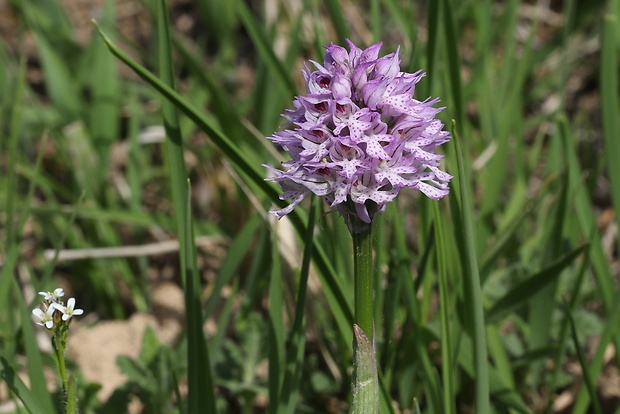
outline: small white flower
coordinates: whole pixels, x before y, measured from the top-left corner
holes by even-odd
[[[46,301],[57,302],[59,301],[62,296],[64,296],[64,290],[61,288],[56,288],[54,291],[50,292],[38,292],[39,294],[43,296]]]
[[[33,309],[32,313],[37,318],[36,325],[44,326],[48,329],[52,329],[54,322],[53,313],[57,308],[53,302],[52,305],[46,308],[45,312],[39,308]]]
[[[67,305],[59,308],[62,313],[63,313],[62,320],[65,321],[69,320],[72,316],[76,315],[76,316],[84,314],[82,309],[75,309],[75,298],[71,298],[67,301]]]

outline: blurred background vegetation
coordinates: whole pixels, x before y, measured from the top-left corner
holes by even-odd
[[[465,149],[487,326],[492,402],[494,412],[619,412],[620,379],[614,343],[620,343],[620,311],[617,210],[620,206],[620,135],[618,103],[619,1],[334,0],[168,0],[177,90],[238,146],[250,163],[278,165],[284,158],[264,137],[283,125],[280,115],[304,89],[301,69],[308,58],[322,62],[324,45],[349,38],[362,47],[382,40],[384,54],[401,47],[402,70],[429,72],[416,91],[417,99],[439,96],[445,109],[439,116],[448,126],[454,118]],[[76,323],[70,358],[79,374],[83,412],[172,412],[184,395],[186,365],[181,282],[160,95],[111,54],[90,21],[96,19],[106,34],[146,68],[158,73],[155,4],[145,0],[0,0],[0,236],[0,352],[23,377],[36,378],[25,309],[36,303],[35,292],[61,285],[89,314]],[[284,220],[276,226],[265,214],[272,204],[209,135],[184,116],[180,118],[190,190],[207,337],[219,411],[234,413],[286,412],[270,403],[274,348],[283,356],[297,337],[286,339],[295,316],[302,245]],[[459,203],[453,196],[440,202],[442,225],[433,220],[431,202],[409,192],[380,219],[376,235],[378,358],[395,412],[413,412],[415,398],[423,412],[447,412],[442,402],[439,306],[446,306],[451,321],[452,385],[456,413],[472,412],[472,350],[463,309]],[[352,301],[350,245],[344,224],[324,206],[317,223],[317,234],[339,279],[326,292],[322,276],[310,271],[301,376],[292,398],[299,413],[347,411],[352,339],[342,333]],[[436,240],[442,239],[448,290],[445,302],[438,303]],[[453,146],[443,148],[449,173],[456,175]],[[11,409],[15,397],[0,393],[4,408]],[[98,359],[111,362],[110,371],[91,362]],[[42,386],[54,391],[54,380],[48,377]],[[40,366],[53,367],[45,352]]]

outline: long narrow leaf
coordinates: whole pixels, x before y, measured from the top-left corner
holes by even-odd
[[[283,286],[282,273],[277,238],[273,237],[271,245],[272,246],[271,263],[271,275],[269,285],[269,302],[268,313],[269,315],[267,340],[269,367],[269,400],[274,402],[269,407],[269,414],[277,414],[279,411],[279,398],[282,385],[284,366],[284,339],[283,292]]]
[[[475,406],[477,414],[486,414],[490,412],[489,399],[489,385],[487,351],[482,297],[472,224],[472,215],[469,198],[469,183],[465,171],[463,156],[458,135],[453,120],[452,129],[453,139],[455,144],[458,170],[458,179],[460,183],[460,189],[461,211],[463,227],[462,231],[465,244],[463,248],[463,265],[465,277],[465,301],[468,307],[474,345],[475,381]]]
[[[288,349],[284,382],[280,396],[281,414],[293,414],[295,410],[296,404],[300,394],[299,386],[303,369],[305,345],[305,312],[308,280],[309,276],[313,245],[312,241],[315,224],[317,205],[321,200],[314,196],[309,214],[309,218],[306,235],[304,242],[305,247],[300,272],[300,278],[296,303],[295,318],[287,341]]]
[[[44,414],[53,413],[54,411],[43,410],[39,404],[40,401],[34,396],[8,362],[4,357],[0,357],[0,363],[2,366],[0,372],[0,378],[7,384],[9,388],[23,403],[30,413],[35,414]]]
[[[589,367],[578,339],[576,326],[573,318],[572,313],[568,307],[565,307],[566,316],[569,322],[570,329],[573,342],[581,368],[586,388],[593,406],[594,412],[596,414],[602,414],[601,408],[595,385],[593,382]]]
[[[268,41],[267,36],[259,24],[255,20],[250,11],[247,4],[243,1],[236,1],[238,14],[260,55],[269,68],[273,73],[275,78],[284,89],[288,95],[295,95],[296,89],[291,77],[282,62],[278,59]]]
[[[448,284],[447,277],[446,264],[447,249],[445,242],[443,227],[440,216],[438,203],[434,203],[433,208],[433,219],[436,226],[435,234],[436,244],[436,251],[438,275],[438,280],[440,300],[441,344],[443,391],[443,398],[444,412],[447,414],[456,413],[456,408],[454,398],[454,390],[453,383],[455,371],[452,365],[452,358],[451,356],[452,346],[450,334],[450,304],[448,300]]]
[[[188,412],[206,411],[215,413],[215,398],[208,352],[202,328],[203,324],[202,309],[200,301],[200,283],[196,260],[196,250],[194,242],[191,209],[190,186],[187,178],[183,150],[183,146],[176,105],[165,99],[162,103],[163,117],[167,135],[166,144],[166,151],[168,158],[171,189],[177,224],[177,230],[180,247],[181,272],[184,288],[186,321],[188,344]],[[157,6],[159,66],[163,83],[172,89],[174,88],[174,73],[170,45],[169,24],[166,0],[159,0]]]
[[[571,264],[589,245],[586,244],[579,247],[561,257],[543,269],[512,288],[507,294],[497,301],[493,307],[486,313],[487,323],[496,322],[519,306],[524,304],[531,300],[533,294],[549,285],[557,280],[561,274],[562,270]]]

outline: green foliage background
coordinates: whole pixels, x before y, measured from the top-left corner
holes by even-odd
[[[563,392],[571,397],[570,413],[618,412],[620,395],[607,399],[598,386],[617,369],[618,357],[604,360],[606,346],[619,344],[618,237],[620,198],[619,1],[404,1],[286,1],[198,0],[182,2],[143,1],[133,31],[128,32],[113,1],[90,4],[102,35],[93,29],[87,37],[73,26],[71,9],[61,0],[12,0],[2,6],[12,12],[0,48],[0,233],[0,345],[2,376],[17,401],[33,413],[49,413],[60,407],[42,373],[52,359],[39,351],[28,313],[37,302],[24,303],[28,292],[52,289],[60,278],[71,286],[83,308],[98,319],[125,319],[137,311],[149,312],[153,269],[172,264],[176,282],[185,289],[186,335],[175,350],[160,344],[151,332],[145,334],[141,358],[117,361],[130,380],[107,403],[96,400],[94,384],[79,382],[83,412],[122,412],[130,395],[138,395],[147,412],[258,412],[281,413],[345,412],[349,401],[352,331],[352,267],[350,238],[341,220],[321,203],[297,210],[287,221],[276,223],[265,214],[277,201],[278,189],[264,181],[264,163],[278,165],[284,158],[265,138],[282,124],[280,114],[303,89],[302,66],[307,59],[322,61],[324,45],[349,38],[362,47],[383,40],[383,54],[401,48],[402,67],[410,72],[422,68],[428,73],[416,92],[417,99],[439,96],[444,110],[439,117],[457,134],[464,153],[460,173],[454,143],[444,145],[446,170],[455,176],[451,195],[437,203],[412,193],[404,194],[376,221],[375,242],[377,354],[382,375],[382,412],[468,413],[489,386],[491,413],[554,412],[553,403]],[[132,246],[152,242],[161,234],[180,241],[180,257],[144,255],[62,261],[45,251]],[[225,254],[213,261],[194,245],[194,236],[215,236],[226,245]],[[215,335],[202,335],[206,319],[217,326]],[[471,295],[478,275],[483,295]],[[580,364],[585,376],[576,376],[570,366]],[[473,357],[483,350],[489,355],[486,363]],[[471,316],[483,309],[484,324]],[[27,387],[16,373],[29,377]],[[265,362],[269,375],[259,374]]]

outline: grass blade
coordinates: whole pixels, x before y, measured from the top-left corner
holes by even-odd
[[[342,9],[340,1],[336,0],[326,0],[326,4],[328,12],[329,13],[335,30],[337,34],[339,45],[346,45],[346,40],[349,36],[348,34],[349,32],[344,15]]]
[[[93,33],[89,50],[92,55],[92,59],[85,59],[84,64],[89,65],[90,71],[89,88],[92,95],[92,104],[88,106],[88,113],[89,129],[94,146],[101,161],[102,167],[100,171],[107,172],[107,160],[112,142],[117,139],[119,132],[119,117],[120,87],[116,69],[116,60],[106,49],[105,45],[98,41],[97,36]],[[115,23],[114,18],[114,1],[106,0],[103,12],[102,25],[109,31]],[[105,179],[105,175],[101,177],[97,177],[100,181]]]
[[[444,229],[439,210],[439,203],[433,203],[433,220],[435,224],[436,255],[440,301],[439,305],[440,309],[441,333],[441,349],[443,388],[443,397],[444,413],[451,414],[456,412],[453,383],[454,375],[455,371],[452,365],[452,346],[450,334],[450,307],[447,289],[448,287],[446,264],[447,248],[445,244]]]
[[[13,369],[4,357],[0,357],[0,363],[2,366],[0,372],[0,378],[5,381],[9,388],[23,403],[30,413],[35,414],[54,413],[54,410],[51,411],[42,409],[39,405],[38,400],[32,393]]]
[[[586,244],[579,247],[561,257],[540,271],[518,284],[513,288],[504,296],[496,302],[494,306],[487,312],[486,317],[488,323],[499,321],[503,317],[525,303],[532,299],[533,294],[545,288],[556,281],[561,274],[562,270],[568,266],[583,252],[590,246]]]
[[[256,22],[249,9],[247,4],[243,1],[236,1],[237,11],[241,20],[254,44],[259,54],[265,63],[273,73],[274,77],[287,95],[295,95],[296,89],[291,77],[282,62],[278,59],[269,43],[267,34],[263,30],[261,26]]]
[[[569,323],[572,339],[575,346],[577,355],[581,368],[586,388],[591,400],[595,414],[602,414],[600,403],[598,399],[596,388],[593,382],[590,371],[583,352],[582,348],[579,343],[575,323],[571,312],[568,306],[565,306],[565,312]]]
[[[278,403],[283,380],[284,354],[284,334],[283,329],[284,325],[283,308],[283,283],[279,252],[277,237],[273,237],[271,245],[271,275],[269,285],[269,300],[268,311],[269,317],[267,339],[269,370],[268,384],[269,392],[269,401],[274,402],[269,405],[269,414],[276,414],[281,411]]]
[[[462,230],[464,243],[463,250],[463,264],[465,279],[465,301],[468,307],[469,320],[472,325],[472,337],[474,344],[475,386],[475,409],[477,414],[485,414],[490,412],[489,399],[489,385],[487,351],[482,296],[472,224],[472,215],[469,198],[469,182],[465,173],[464,161],[459,138],[453,120],[452,127],[452,134],[455,147],[458,170],[458,177],[460,191],[461,213],[463,226]]]
[[[620,157],[620,103],[618,93],[618,49],[620,45],[617,35],[620,31],[620,6],[617,1],[608,3],[610,7],[603,20],[601,44],[601,85],[600,89],[603,133],[605,140],[605,150],[610,188],[613,205],[616,212],[620,212],[620,163],[616,162]],[[620,214],[616,214],[616,221],[620,226]],[[617,241],[620,245],[620,235]]]
[[[208,352],[202,328],[203,323],[202,308],[200,300],[200,283],[197,267],[191,212],[191,204],[190,185],[187,179],[183,150],[183,142],[180,129],[176,106],[168,100],[163,100],[162,109],[167,137],[165,147],[169,165],[169,174],[178,232],[181,274],[184,288],[187,336],[188,340],[188,412],[206,411],[216,413],[214,389]],[[170,44],[169,25],[166,0],[160,0],[157,4],[158,23],[157,28],[160,76],[167,86],[174,90],[174,75]]]
[[[246,157],[231,140],[216,127],[212,121],[199,110],[185,100],[175,91],[146,70],[120,49],[99,29],[101,35],[112,53],[125,63],[141,77],[188,116],[191,120],[205,132],[231,162],[236,167],[243,172],[244,178],[248,180],[259,190],[280,207],[288,206],[288,203],[279,199],[279,192],[274,185],[265,181],[263,175],[256,166],[248,161],[252,157]],[[353,321],[353,314],[333,267],[329,262],[322,246],[314,238],[314,257],[326,296],[339,327],[339,332],[344,343],[350,344],[352,337],[351,328]],[[304,222],[304,214],[300,209],[296,209],[288,215],[298,234],[303,235],[305,231]]]
[[[309,214],[309,218],[306,235],[304,241],[305,246],[300,273],[300,278],[296,303],[295,318],[287,342],[288,348],[288,352],[286,360],[286,371],[279,403],[283,414],[294,414],[300,391],[299,388],[303,368],[305,345],[305,312],[308,280],[313,247],[312,240],[315,226],[316,212],[318,211],[317,204],[323,201],[314,196]]]

